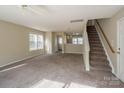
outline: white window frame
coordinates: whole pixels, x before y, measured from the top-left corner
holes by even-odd
[[[29,49],[30,51],[42,49],[44,48],[44,44],[43,41],[44,43],[43,39],[43,35],[39,34],[31,33],[29,33]],[[33,49],[31,44],[32,42],[34,42],[35,46],[34,44],[35,47]],[[41,45],[39,47],[39,43],[40,41]],[[39,38],[40,36],[40,40]],[[34,40],[33,41],[33,39],[34,39]]]
[[[78,44],[77,38],[75,37],[73,37],[72,40],[72,44]]]
[[[73,37],[72,40],[72,44],[80,44],[78,45],[83,44],[83,38],[81,37]],[[81,43],[80,38],[82,38],[82,42]]]
[[[61,46],[63,41],[62,38],[62,37],[58,37],[58,42]]]
[[[43,35],[37,35],[37,48],[39,49],[43,49]],[[41,45],[39,47],[39,43],[40,41]]]
[[[78,44],[83,44],[83,38],[82,37],[78,37],[77,42],[78,40]],[[81,39],[81,40],[80,41],[80,39]]]

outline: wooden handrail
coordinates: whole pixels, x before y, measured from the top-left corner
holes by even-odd
[[[99,27],[107,43],[113,54],[114,53],[121,53],[119,52],[114,50],[109,41],[102,28],[97,20],[95,20]]]

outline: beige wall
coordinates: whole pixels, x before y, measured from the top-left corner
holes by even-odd
[[[52,51],[54,53],[58,51],[58,50],[57,37],[57,32],[53,32],[52,35],[52,48],[53,46]]]
[[[52,54],[53,52],[52,53],[53,49],[53,45],[52,47],[53,41],[53,37],[52,32],[46,32],[45,35],[45,48],[46,54]]]
[[[64,53],[71,53],[82,54],[83,50],[83,45],[79,45],[71,44],[65,44],[64,46],[65,50]]]
[[[114,49],[117,49],[117,35],[118,33],[117,28],[118,30],[117,26],[118,20],[122,18],[123,16],[124,18],[124,9],[121,10],[115,15],[111,18],[109,19],[103,19],[99,20],[99,22],[104,32],[108,38],[111,44]],[[102,40],[104,44],[106,49],[111,61],[112,65],[114,69],[114,73],[117,74],[117,54],[116,53],[112,53],[109,47],[104,39],[102,37]]]
[[[32,29],[22,26],[21,26],[14,24],[2,21],[0,21],[0,66],[6,65],[17,61],[20,60],[31,57],[44,53],[44,49],[35,51],[29,51],[29,33],[31,32],[41,34],[45,35],[44,34],[43,32]]]

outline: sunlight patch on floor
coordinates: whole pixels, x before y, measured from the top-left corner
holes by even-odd
[[[71,82],[71,83],[68,88],[96,88],[94,87],[82,84],[78,84],[78,83]]]
[[[44,79],[40,81],[36,84],[31,87],[33,88],[61,88],[66,84],[59,82],[50,80]]]
[[[31,87],[34,88],[63,88],[65,86],[65,88],[96,88],[91,86],[90,86],[82,84],[80,84],[72,82],[70,84],[66,84],[66,87],[65,84],[66,83],[63,83],[55,81],[44,79],[40,81],[36,84]]]
[[[0,72],[3,72],[11,70],[17,68],[21,67],[27,64],[22,64],[20,65],[19,65],[9,68],[1,70]]]

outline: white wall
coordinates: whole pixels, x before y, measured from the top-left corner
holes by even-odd
[[[118,35],[117,28],[118,30],[117,26],[118,20],[122,18],[123,16],[124,18],[124,8],[121,10],[115,15],[111,18],[109,19],[103,19],[99,20],[99,22],[104,32],[108,38],[112,46],[116,51],[117,48],[117,33]],[[103,37],[102,40],[104,44],[108,54],[112,63],[112,65],[114,69],[113,68],[114,72],[113,73],[117,74],[117,53],[112,53],[109,47]]]
[[[20,60],[31,57],[41,54],[45,53],[44,52],[44,49],[35,51],[29,51],[29,33],[31,32],[41,34],[45,35],[44,34],[43,32],[32,29],[22,26],[21,26],[14,24],[2,21],[0,21],[0,66],[6,65],[17,61]]]

